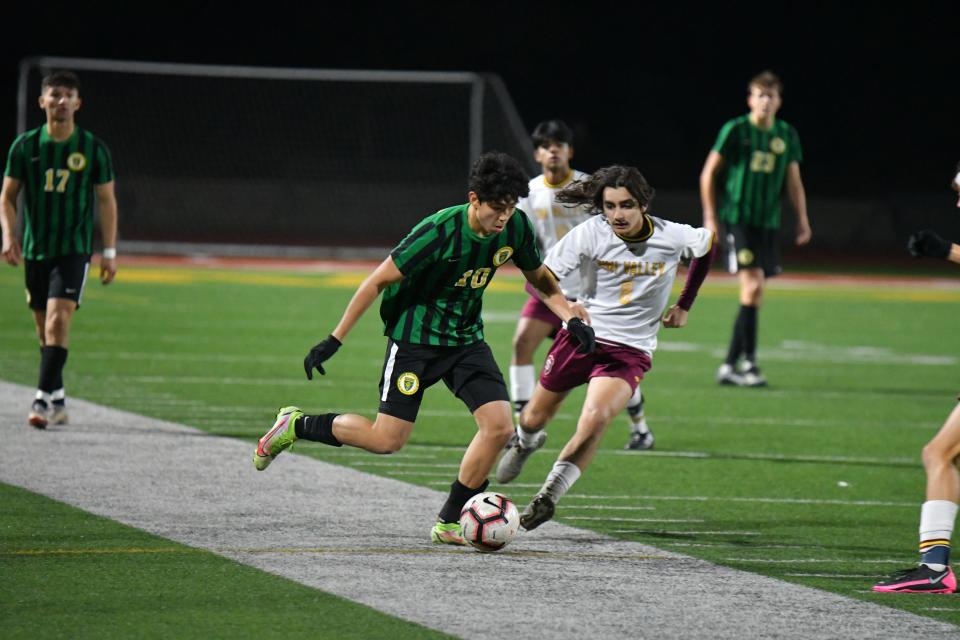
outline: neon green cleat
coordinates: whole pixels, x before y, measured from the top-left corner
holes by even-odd
[[[449,523],[436,522],[431,532],[431,540],[433,543],[442,544],[464,546],[467,544],[462,535],[461,525],[457,522]]]
[[[297,406],[290,406],[279,409],[276,421],[272,427],[264,436],[259,439],[253,460],[256,470],[261,471],[266,469],[276,456],[285,450],[290,448],[296,440],[294,425],[296,420],[305,414]]]

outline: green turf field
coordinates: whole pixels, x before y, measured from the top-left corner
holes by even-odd
[[[917,520],[925,486],[919,451],[951,409],[960,386],[960,339],[954,331],[960,288],[880,283],[773,283],[760,323],[761,362],[771,387],[758,390],[717,387],[712,378],[726,346],[737,303],[732,280],[708,279],[685,329],[661,331],[661,345],[645,385],[648,419],[658,439],[654,453],[622,452],[627,436],[626,417],[615,420],[593,465],[557,509],[559,521],[960,624],[960,596],[887,596],[868,592],[875,579],[915,561]],[[361,321],[320,380],[306,381],[301,364],[307,349],[329,332],[363,274],[128,267],[108,289],[91,283],[74,324],[66,381],[69,395],[254,442],[271,425],[276,407],[296,402],[306,410],[375,413],[384,342],[375,308]],[[353,450],[299,443],[297,452],[437,489],[449,485],[474,426],[463,407],[441,385],[428,392],[403,463]],[[31,320],[23,304],[22,270],[0,269],[0,377],[26,385],[35,385],[38,354]],[[68,590],[83,569],[83,556],[13,553],[62,546],[53,531],[31,537],[7,514],[0,530],[0,564],[51,586],[51,593]],[[71,528],[80,520],[106,548],[174,545],[55,505],[32,495],[5,488],[3,497],[24,509],[44,509],[49,522]],[[486,335],[504,369],[509,361],[510,339],[524,297],[519,279],[500,275],[485,295]],[[517,483],[502,489],[522,506],[536,490],[573,427],[583,393],[574,392],[549,431],[546,449],[532,457]],[[255,581],[255,571],[209,555],[195,578],[199,581]],[[182,552],[139,555],[136,562],[151,567],[140,586],[161,588]],[[144,606],[127,581],[104,579],[97,593],[117,604],[103,615]],[[4,612],[40,620],[40,604],[2,597]],[[91,615],[83,598],[60,601],[58,615]],[[143,611],[139,620],[162,633],[166,612]],[[285,581],[284,588],[312,595],[310,590]],[[123,558],[109,555],[121,573]]]

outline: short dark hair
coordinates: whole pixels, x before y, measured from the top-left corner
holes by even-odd
[[[468,190],[474,192],[481,202],[501,202],[516,201],[529,194],[528,178],[519,162],[512,157],[504,153],[496,151],[491,151],[483,154],[476,160],[472,166],[468,182]]]
[[[573,133],[569,126],[561,120],[557,119],[551,119],[539,123],[532,132],[531,137],[534,147],[537,148],[546,144],[552,141],[573,145]]]
[[[605,188],[616,188],[625,187],[628,191],[638,202],[641,207],[648,207],[654,198],[655,190],[647,181],[637,168],[619,165],[615,165],[601,168],[588,177],[572,183],[560,191],[556,196],[557,201],[573,205],[584,204],[593,204],[593,213],[601,213],[603,209],[603,196]]]
[[[754,86],[766,89],[774,89],[782,96],[784,88],[782,81],[776,74],[769,70],[765,70],[755,76],[749,81],[747,89],[749,94],[752,90]]]
[[[76,73],[68,70],[53,70],[43,77],[41,84],[41,92],[44,92],[47,88],[52,86],[63,87],[70,89],[74,89],[79,93],[81,85],[79,78]]]

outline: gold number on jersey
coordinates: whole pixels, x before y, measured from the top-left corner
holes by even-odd
[[[626,280],[621,283],[620,290],[620,303],[624,305],[628,304],[632,301],[633,287],[633,280]]]
[[[66,169],[48,169],[45,173],[45,184],[44,188],[46,192],[52,192],[55,190],[59,193],[65,192],[70,173],[70,171]],[[55,185],[55,175],[57,181]]]
[[[776,159],[776,155],[772,153],[761,151],[754,151],[751,158],[750,167],[751,171],[761,173],[771,173],[774,171]]]
[[[460,279],[455,284],[456,287],[466,287],[469,279],[469,286],[474,289],[483,287],[487,281],[492,268],[480,268],[475,271],[471,270],[466,271]]]

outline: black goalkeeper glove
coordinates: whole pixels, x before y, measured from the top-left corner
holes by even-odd
[[[582,321],[580,318],[573,317],[566,322],[566,330],[576,338],[580,342],[580,346],[576,352],[585,354],[592,353],[595,349],[595,334],[593,328]]]
[[[952,243],[942,238],[932,230],[922,230],[914,233],[909,237],[907,247],[910,254],[915,257],[927,257],[943,259],[947,259],[951,249]]]
[[[313,379],[312,371],[315,367],[321,375],[325,375],[325,371],[321,363],[331,358],[343,344],[332,334],[313,347],[304,359],[304,368],[306,375],[309,380]]]

